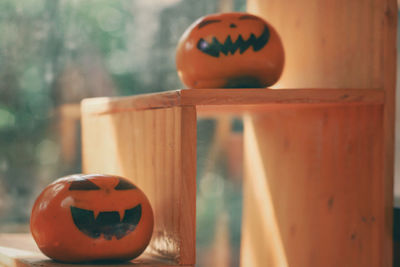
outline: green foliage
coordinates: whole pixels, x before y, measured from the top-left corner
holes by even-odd
[[[212,0],[57,0],[0,0],[0,229],[7,232],[5,225],[18,223],[27,224],[32,202],[43,186],[63,175],[80,172],[79,141],[75,145],[76,156],[73,162],[64,162],[61,156],[62,150],[60,140],[58,108],[65,103],[78,103],[84,97],[119,95],[128,95],[181,88],[175,69],[175,47],[180,36],[193,21],[203,15],[216,12],[219,6],[218,1]],[[213,239],[214,227],[222,211],[228,212],[231,220],[232,238],[236,243],[240,236],[240,225],[241,207],[240,188],[223,178],[223,170],[216,170],[214,178],[202,181],[199,177],[199,183],[205,184],[209,191],[199,192],[198,235],[200,245],[208,245]],[[205,156],[212,140],[212,131],[203,135],[204,146],[199,146],[200,159]],[[243,11],[245,0],[234,0],[236,9]],[[70,129],[78,138],[80,130]],[[199,170],[205,164],[199,160]]]

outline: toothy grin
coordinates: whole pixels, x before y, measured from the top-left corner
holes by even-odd
[[[106,211],[100,212],[96,218],[93,210],[88,210],[75,207],[72,206],[70,207],[73,220],[76,226],[81,232],[90,237],[95,239],[100,237],[103,233],[105,240],[111,240],[114,235],[117,239],[121,239],[129,233],[134,231],[141,218],[142,208],[140,204],[133,208],[125,210],[122,220],[118,211]]]
[[[252,46],[254,51],[256,52],[262,49],[266,45],[269,40],[270,36],[270,32],[267,26],[265,26],[264,30],[261,35],[257,37],[252,33],[248,39],[244,40],[241,34],[240,34],[235,42],[233,42],[231,37],[232,36],[228,35],[223,44],[219,42],[217,38],[213,36],[211,44],[202,38],[197,42],[197,48],[202,52],[211,56],[215,57],[219,57],[221,52],[225,55],[229,54],[234,55],[237,50],[239,49],[240,54],[243,54],[248,48]]]

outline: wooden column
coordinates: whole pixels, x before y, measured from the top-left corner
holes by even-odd
[[[261,114],[254,114],[245,118],[245,170],[242,254],[242,266],[293,266],[300,267],[321,266],[328,267],[345,266],[354,267],[381,266],[384,215],[382,194],[384,190],[383,177],[383,137],[382,106],[350,105],[352,106],[288,107]]]
[[[393,153],[394,131],[394,94],[395,90],[397,6],[395,0],[350,1],[340,0],[283,1],[279,0],[248,0],[248,10],[261,16],[271,23],[281,35],[286,54],[286,62],[283,75],[277,87],[297,88],[301,87],[381,89],[386,95],[383,107],[340,106],[304,108],[300,107],[282,107],[273,113],[254,113],[247,117],[245,127],[245,154],[246,172],[244,203],[242,258],[242,266],[372,266],[381,267],[392,266]]]
[[[106,108],[105,111],[91,109],[89,104],[89,108],[83,109],[82,115],[83,169],[84,173],[106,173],[124,176],[130,179],[145,192],[151,202],[155,217],[155,226],[152,240],[145,252],[145,257],[161,258],[174,264],[195,264],[195,243],[196,159],[196,112],[193,106],[172,107],[149,109],[126,109],[115,110]]]

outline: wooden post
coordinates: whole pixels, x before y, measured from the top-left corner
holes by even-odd
[[[319,0],[304,1],[258,0],[248,0],[248,11],[262,16],[273,25],[281,35],[286,55],[285,69],[278,86],[293,88],[305,87],[332,88],[351,88],[380,89],[386,93],[384,108],[374,107],[297,108],[281,109],[273,114],[254,114],[246,119],[245,135],[246,175],[244,201],[242,266],[306,266],[370,266],[383,267],[392,266],[393,155],[394,141],[394,99],[396,72],[396,39],[397,9],[395,0],[347,1]],[[266,244],[265,250],[261,248],[261,244]]]
[[[242,252],[241,259],[242,266],[294,266],[299,267],[322,266],[326,267],[345,266],[358,267],[381,266],[382,255],[380,250],[384,240],[384,203],[380,193],[384,191],[383,176],[383,135],[382,106],[356,106],[320,107],[294,107],[282,108],[269,113],[253,114],[245,118],[245,172]]]

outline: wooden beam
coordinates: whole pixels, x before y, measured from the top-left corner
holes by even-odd
[[[108,97],[84,99],[82,102],[82,113],[87,114],[96,114],[98,115],[112,113],[125,112],[133,110],[143,110],[150,109],[167,108],[175,106],[201,106],[204,110],[208,106],[221,106],[219,110],[223,111],[224,106],[239,106],[289,104],[336,104],[351,103],[380,104],[384,102],[385,95],[383,91],[378,89],[371,90],[359,89],[255,89],[195,89],[193,90],[185,89],[181,90],[125,97]]]

